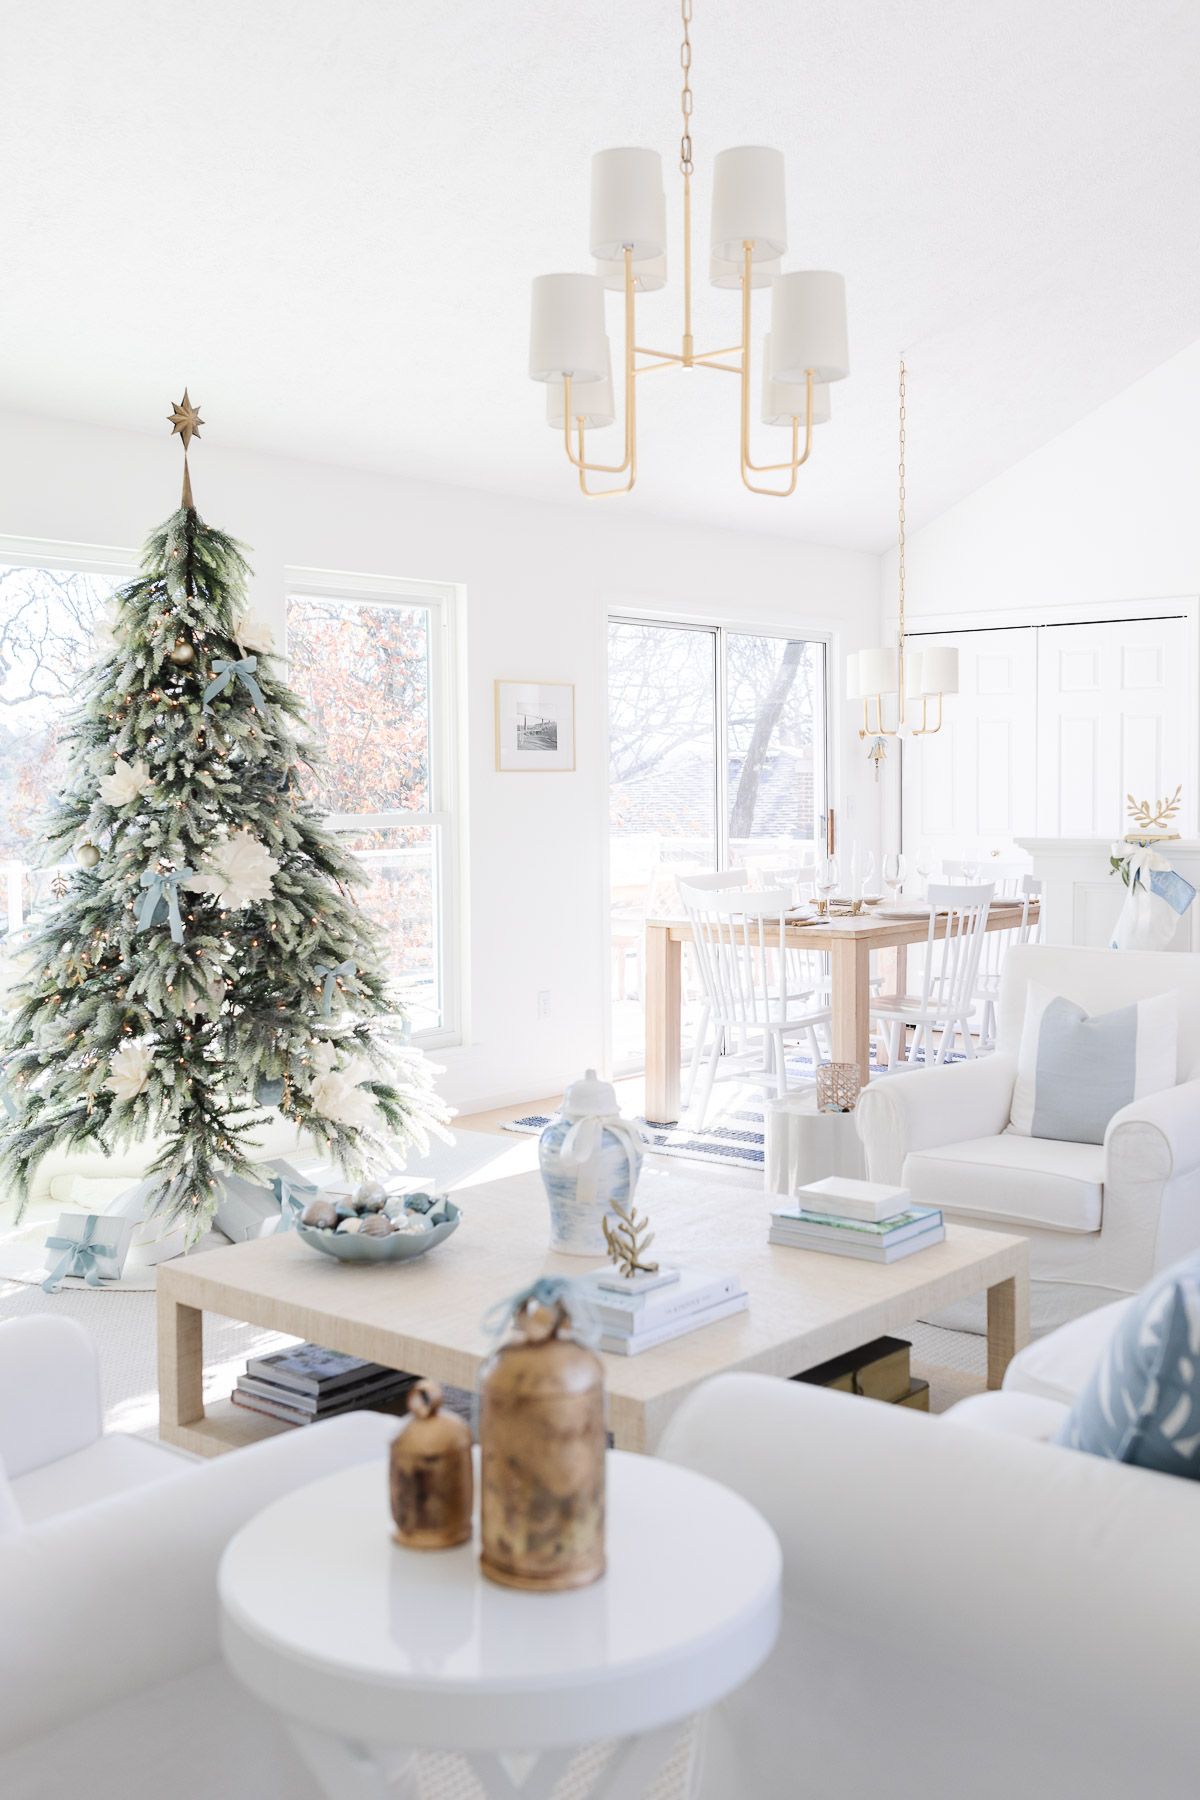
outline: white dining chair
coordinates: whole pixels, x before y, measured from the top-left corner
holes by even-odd
[[[812,985],[796,987],[794,969],[783,940],[790,897],[783,889],[754,892],[680,882],[680,895],[690,925],[708,1006],[708,1045],[695,1051],[686,1104],[692,1109],[697,1076],[702,1090],[691,1117],[693,1129],[702,1129],[717,1080],[756,1081],[782,1098],[789,1090],[785,1044],[805,1038],[809,1046],[814,1073],[822,1055],[816,1028],[830,1024],[830,1007],[818,989],[815,956],[801,965]]]
[[[952,1052],[956,1037],[961,1035],[965,1056],[974,1058],[976,1051],[970,1028],[976,1005],[979,962],[993,890],[992,883],[929,886],[930,913],[920,997],[874,1006],[881,1036],[886,1037],[889,1069],[916,1062],[919,1052],[924,1062],[944,1063]],[[941,914],[945,916],[945,936],[935,936]],[[905,1045],[908,1026],[914,1027],[911,1042]]]
[[[1008,876],[996,884],[995,898],[1022,903],[1020,919],[1010,930],[986,932],[981,952],[976,997],[982,1007],[978,1037],[978,1050],[988,1052],[996,1047],[996,1010],[1004,965],[1009,951],[1015,945],[1029,942],[1038,928],[1038,922],[1030,920],[1031,902],[1041,894],[1042,881],[1028,874]]]

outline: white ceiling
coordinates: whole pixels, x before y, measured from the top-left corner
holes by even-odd
[[[678,124],[678,12],[670,0],[188,0],[5,0],[0,12],[6,100],[0,122],[0,405],[154,430],[186,381],[211,422],[207,439],[581,504],[526,368],[528,279],[544,269],[586,268],[589,153],[612,143],[660,146],[673,188]],[[891,540],[895,507],[895,364],[902,349],[910,358],[910,519],[929,518],[1200,336],[1200,143],[1196,107],[1200,5],[1188,0],[695,0],[693,72],[701,261],[706,261],[708,180],[715,149],[740,142],[778,143],[788,154],[791,265],[844,269],[848,280],[852,370],[793,501],[749,498],[737,484],[735,382],[702,372],[654,374],[641,385],[641,481],[628,507],[876,549]],[[678,232],[669,290],[644,302],[641,341],[661,346],[678,328]],[[737,298],[701,285],[697,331],[710,344],[735,337]]]

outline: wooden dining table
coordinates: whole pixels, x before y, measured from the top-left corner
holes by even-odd
[[[859,915],[787,921],[783,934],[785,946],[830,953],[831,964],[832,1060],[857,1063],[863,1083],[870,1080],[871,955],[876,952],[883,989],[876,1002],[906,995],[908,947],[928,942],[929,916],[916,910],[892,915],[874,908]],[[681,917],[648,919],[645,934],[645,1117],[658,1123],[676,1122],[680,1113],[681,1056],[682,950],[692,937],[690,925]],[[988,909],[987,932],[1011,931],[1022,924],[1025,903],[1021,900],[997,900]],[[934,938],[946,936],[947,914],[934,918]],[[1039,918],[1039,900],[1029,903],[1028,923]]]

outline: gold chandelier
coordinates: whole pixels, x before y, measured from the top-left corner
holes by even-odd
[[[911,738],[934,734],[943,727],[943,695],[958,693],[958,649],[933,645],[919,652],[908,649],[906,629],[906,366],[902,357],[899,370],[898,493],[898,627],[896,647],[870,648],[847,657],[847,698],[862,700],[863,715],[859,738],[872,740],[869,752],[877,769],[886,752],[888,737]],[[920,700],[920,723],[910,723],[906,715],[906,698]],[[930,699],[936,699],[936,720],[930,721]],[[894,704],[895,725],[889,724]]]
[[[784,162],[779,150],[750,145],[721,151],[714,162],[710,278],[715,288],[741,290],[741,329],[738,343],[707,351],[695,350],[692,320],[692,44],[692,0],[682,0],[680,171],[683,189],[683,317],[680,350],[653,350],[637,343],[635,296],[666,285],[666,211],[660,154],[647,148],[608,149],[592,157],[591,246],[597,273],[540,275],[533,282],[529,375],[547,386],[547,422],[562,433],[565,452],[588,498],[632,491],[638,472],[637,380],[656,369],[701,368],[733,373],[740,381],[740,467],[742,481],[751,492],[783,498],[795,492],[798,472],[811,454],[813,428],[830,417],[829,386],[849,374],[844,277],[828,271],[779,272],[786,245]],[[758,463],[751,458],[751,290],[771,287],[771,329],[763,344],[763,422],[791,433],[790,457],[785,461]],[[611,354],[604,324],[605,289],[624,295],[624,448],[621,462],[608,464],[587,459],[585,434],[615,423]],[[619,486],[589,487],[588,475],[624,476]],[[766,486],[750,477],[778,474],[786,477],[786,485]]]

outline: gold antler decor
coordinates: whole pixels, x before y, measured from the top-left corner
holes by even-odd
[[[653,1232],[648,1231],[649,1219],[645,1216],[639,1219],[631,1200],[628,1210],[618,1202],[612,1201],[609,1209],[618,1216],[619,1224],[611,1227],[607,1216],[603,1221],[603,1230],[611,1261],[616,1264],[623,1278],[631,1279],[639,1273],[652,1274],[658,1271],[659,1264],[641,1260],[653,1241]]]
[[[1127,811],[1137,830],[1127,833],[1127,841],[1139,841],[1145,837],[1178,838],[1178,832],[1166,829],[1173,822],[1181,807],[1182,786],[1178,785],[1173,796],[1162,798],[1153,804],[1148,800],[1137,801],[1132,794],[1127,794]]]

